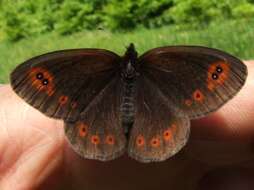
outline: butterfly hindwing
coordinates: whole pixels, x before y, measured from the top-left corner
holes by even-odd
[[[60,118],[69,121],[76,121],[79,115],[111,80],[114,77],[119,66],[119,56],[109,51],[100,49],[77,49],[75,50],[66,50],[54,52],[39,56],[29,60],[19,66],[12,72],[10,80],[14,91],[31,105],[39,110],[48,116],[55,118]]]
[[[150,80],[145,76],[141,75],[137,80],[136,107],[135,120],[130,132],[130,137],[128,147],[128,154],[135,159],[142,162],[162,161],[172,156],[178,152],[186,143],[188,139],[190,130],[189,117],[175,107],[174,104],[167,100],[161,92],[159,88],[152,83],[154,82]]]
[[[217,109],[234,96],[240,89],[243,85],[247,76],[247,68],[240,60],[230,55],[219,50],[195,46],[170,46],[168,47],[155,48],[142,55],[139,59],[139,64],[141,69],[159,88],[165,96],[176,104],[180,108],[186,112],[191,119],[201,117]]]
[[[103,161],[111,160],[123,154],[126,148],[126,140],[125,136],[124,131],[121,125],[121,121],[119,109],[120,109],[121,99],[120,95],[121,93],[121,82],[118,78],[114,78],[101,92],[85,110],[81,114],[80,118],[75,122],[65,122],[65,131],[66,135],[74,150],[80,155],[85,158],[91,159],[95,159]]]

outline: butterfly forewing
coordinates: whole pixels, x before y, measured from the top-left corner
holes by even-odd
[[[18,66],[11,74],[11,85],[16,93],[31,105],[50,117],[59,118],[70,121],[76,121],[80,114],[110,81],[116,74],[118,70],[120,57],[117,55],[109,51],[100,49],[78,49],[76,50],[66,50],[50,53],[33,58]]]
[[[193,46],[171,46],[167,47],[155,48],[142,55],[139,59],[140,68],[149,79],[155,82],[155,83],[166,97],[188,114],[190,118],[196,118],[201,117],[217,109],[229,100],[238,92],[245,82],[247,74],[247,68],[240,60],[228,54],[218,50],[203,47]]]

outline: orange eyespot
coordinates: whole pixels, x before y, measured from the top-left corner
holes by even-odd
[[[214,90],[216,86],[221,85],[227,80],[229,73],[229,64],[223,61],[218,61],[210,65],[209,69],[208,67],[207,78],[207,88],[210,90]]]
[[[91,143],[97,145],[100,143],[100,140],[98,135],[94,135],[92,136],[91,137]]]
[[[46,92],[48,96],[52,96],[54,93],[53,75],[45,69],[38,67],[34,68],[32,68],[32,69],[28,71],[28,73],[32,86],[36,88],[36,89],[40,91],[44,91]]]
[[[153,137],[150,142],[151,146],[156,148],[157,147],[161,146],[160,145],[160,139],[157,137]]]
[[[139,148],[140,147],[144,146],[145,142],[145,140],[143,136],[141,135],[139,135],[136,139],[136,144]]]
[[[202,102],[204,100],[204,96],[202,92],[199,90],[195,90],[193,94],[193,98],[195,101]]]
[[[59,97],[58,101],[61,106],[66,104],[68,100],[68,96],[65,96],[63,95]]]
[[[88,126],[87,125],[83,123],[80,123],[78,124],[79,134],[80,137],[85,137],[87,135],[88,131]]]
[[[166,130],[165,130],[163,134],[164,140],[166,141],[170,141],[172,138],[172,132],[170,128]]]
[[[110,145],[111,145],[115,144],[115,140],[114,136],[110,135],[109,134],[106,138],[106,143]]]

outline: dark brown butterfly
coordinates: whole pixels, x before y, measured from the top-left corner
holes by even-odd
[[[31,59],[18,66],[11,74],[11,84],[15,92],[27,102],[47,116],[64,120],[66,136],[74,150],[84,158],[95,159],[104,161],[111,160],[121,155],[126,151],[133,158],[141,162],[162,161],[176,154],[187,142],[190,131],[190,119],[202,117],[211,112],[216,110],[234,96],[242,88],[247,76],[247,68],[239,59],[219,50],[195,46],[172,46],[156,48],[149,51],[138,57],[133,44],[131,44],[122,58],[111,51],[100,49],[79,49],[58,51],[39,56]]]

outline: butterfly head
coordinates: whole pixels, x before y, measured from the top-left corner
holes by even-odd
[[[135,75],[136,77],[136,63],[138,54],[133,43],[131,43],[127,49],[127,50],[124,56],[123,67],[123,75],[126,79],[130,79],[134,78]]]

